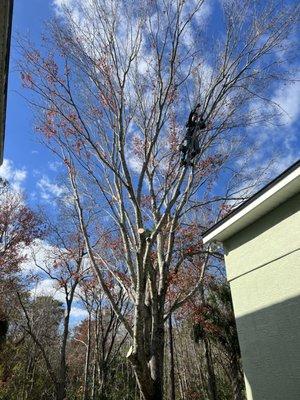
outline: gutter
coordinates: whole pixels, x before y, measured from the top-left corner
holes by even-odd
[[[203,244],[213,241],[217,241],[222,242],[226,239],[244,228],[292,196],[300,191],[300,159],[296,162],[243,203],[222,219],[203,233]]]
[[[0,37],[0,46],[2,56],[0,60],[0,68],[1,73],[0,80],[0,166],[3,161],[3,156],[5,133],[6,112],[7,102],[8,80],[11,38],[12,26],[13,4],[13,0],[0,0],[0,23],[3,24],[0,28],[0,32],[2,37]]]

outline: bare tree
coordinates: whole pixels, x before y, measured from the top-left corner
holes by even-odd
[[[34,240],[42,237],[44,229],[41,216],[29,208],[25,203],[22,194],[12,189],[9,183],[0,179],[0,346],[5,338],[8,328],[10,315],[14,310],[16,305],[15,290],[20,290],[21,282],[19,275],[21,265],[26,259],[25,250]]]
[[[141,3],[107,0],[76,1],[72,7],[63,11],[64,19],[52,22],[47,54],[36,50],[29,44],[23,48],[22,80],[34,93],[30,103],[37,108],[38,130],[44,132],[46,144],[64,161],[72,190],[88,255],[104,292],[132,340],[128,356],[133,366],[141,393],[145,400],[162,399],[163,394],[165,323],[170,314],[194,294],[201,284],[210,253],[199,244],[197,252],[201,267],[195,284],[187,293],[179,294],[167,308],[166,300],[170,273],[188,269],[191,256],[181,252],[177,237],[182,224],[190,221],[196,209],[202,220],[198,228],[202,230],[223,203],[240,199],[236,184],[247,182],[243,169],[237,171],[232,162],[249,144],[246,127],[272,121],[279,108],[269,100],[271,85],[289,77],[286,62],[290,45],[287,41],[299,16],[299,7],[284,6],[272,1],[259,2],[230,0],[220,2],[220,30],[209,41],[204,31],[203,0],[188,1],[154,0]],[[198,102],[207,127],[199,137],[200,150],[192,166],[180,166],[179,147],[183,122],[190,107]],[[134,306],[134,321],[124,317],[108,284],[110,279],[119,282]],[[217,196],[212,186],[226,167],[225,190]]]
[[[81,286],[81,298],[84,305],[88,312],[88,320],[85,322],[86,330],[84,338],[79,339],[77,334],[73,339],[83,344],[86,348],[85,371],[84,376],[83,395],[83,399],[96,398],[97,394],[102,398],[108,398],[110,390],[113,388],[109,383],[113,378],[114,365],[120,354],[120,352],[129,334],[125,331],[103,292],[94,279],[89,282],[84,282]],[[122,289],[119,286],[113,289],[116,291],[116,303],[124,315],[128,315],[129,309],[129,304]]]
[[[55,388],[56,398],[59,399],[60,386],[59,379],[59,375],[56,374],[56,369],[54,363],[52,362],[55,358],[53,352],[49,355],[49,346],[55,342],[58,328],[63,312],[61,305],[62,304],[50,297],[42,296],[35,299],[32,303],[28,303],[28,299],[21,293],[17,292],[17,294],[24,318],[19,323],[22,330],[31,337],[41,355],[44,362],[51,381]],[[51,318],[51,314],[55,314],[55,318]]]
[[[75,218],[72,219],[72,215],[68,215],[65,208],[64,217],[64,221],[60,220],[56,224],[48,220],[48,238],[51,245],[45,252],[43,260],[39,260],[33,250],[33,258],[38,269],[43,273],[43,277],[53,280],[53,286],[64,295],[64,307],[63,326],[59,352],[59,364],[57,369],[49,356],[43,349],[43,344],[34,330],[38,327],[33,325],[32,317],[28,312],[20,295],[19,300],[26,318],[25,330],[31,337],[41,351],[49,374],[55,386],[57,400],[61,400],[65,399],[67,391],[67,346],[70,330],[70,318],[76,290],[80,282],[86,278],[89,266],[85,259],[85,246],[81,232]]]

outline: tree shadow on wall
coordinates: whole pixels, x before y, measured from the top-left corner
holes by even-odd
[[[295,400],[300,399],[300,296],[293,298],[239,318],[237,320],[237,325],[242,355],[242,359],[245,375],[252,392],[252,396],[253,400]]]

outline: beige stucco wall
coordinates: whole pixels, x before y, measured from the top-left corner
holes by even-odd
[[[226,255],[225,259],[228,279],[230,282],[242,355],[243,364],[246,380],[248,400],[295,400],[300,399],[300,193],[299,193],[251,225],[236,234],[224,243]]]

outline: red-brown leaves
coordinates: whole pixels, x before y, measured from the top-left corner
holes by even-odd
[[[223,218],[224,217],[232,211],[233,207],[232,205],[226,204],[221,204],[220,209],[221,210],[220,213],[220,218]]]
[[[53,137],[57,135],[57,130],[54,126],[53,122],[50,120],[46,118],[44,122],[44,123],[37,127],[36,126],[36,130],[42,132],[45,136],[47,139],[51,139]]]
[[[44,69],[48,72],[46,74],[46,78],[50,84],[53,84],[57,82],[58,78],[58,66],[54,60],[53,58],[48,58],[43,61],[43,65]]]
[[[201,231],[200,227],[196,224],[191,224],[191,225],[184,227],[180,228],[177,235],[176,240],[177,244],[181,251],[181,252],[187,256],[189,256],[200,253],[203,247],[201,239]]]
[[[167,140],[169,144],[170,148],[172,152],[176,152],[178,151],[178,147],[182,139],[180,135],[180,128],[176,120],[176,115],[175,111],[170,113],[170,118],[168,135]]]
[[[21,78],[23,87],[28,88],[32,88],[34,84],[33,79],[31,74],[27,72],[21,72]]]
[[[169,90],[167,97],[167,101],[168,99],[169,103],[171,103],[175,102],[178,97],[178,96],[177,86],[176,85],[172,85]]]
[[[145,146],[144,142],[140,136],[136,135],[134,135],[134,136],[132,139],[132,149],[131,149],[134,155],[140,160],[142,160],[144,156],[145,152]]]
[[[44,232],[44,228],[42,222],[41,217],[39,216],[26,206],[23,202],[22,196],[8,189],[6,189],[4,194],[2,193],[0,201],[0,236],[1,240],[0,247],[0,275],[17,271],[21,262],[25,260],[24,252],[24,248],[29,245],[34,239],[42,237]]]
[[[41,56],[40,55],[39,50],[38,52],[35,48],[34,50],[28,51],[27,51],[26,55],[26,59],[31,62],[36,64],[37,63],[39,62]]]

